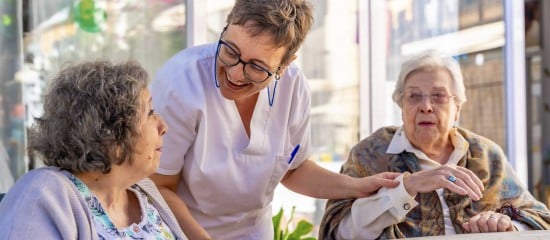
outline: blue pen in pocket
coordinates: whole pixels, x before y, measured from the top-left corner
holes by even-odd
[[[292,150],[289,161],[288,162],[289,165],[294,159],[300,147],[300,144],[298,144],[298,146],[297,144],[293,150]]]

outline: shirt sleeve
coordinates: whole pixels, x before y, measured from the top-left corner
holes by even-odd
[[[293,83],[292,96],[292,101],[289,118],[289,133],[291,136],[291,142],[292,146],[301,145],[289,169],[295,169],[311,156],[311,125],[310,110],[311,104],[310,102],[311,96],[309,87],[302,72],[296,67],[292,65],[293,67],[288,69],[290,75],[294,76],[291,82]]]
[[[77,197],[76,189],[73,190],[68,179],[64,181],[65,176],[55,175],[50,169],[40,168],[29,172],[20,179],[10,190],[0,204],[0,239],[92,239],[94,226],[91,220],[91,216],[85,209],[85,202]]]
[[[527,225],[515,220],[512,220],[512,223],[515,228],[519,231],[529,231],[534,229],[531,228]]]
[[[353,203],[351,213],[345,216],[339,226],[338,231],[338,239],[376,239],[383,231],[388,226],[402,222],[405,218],[409,211],[418,205],[414,198],[408,194],[403,183],[403,173],[397,178],[400,182],[398,187],[392,189],[388,188],[382,188],[375,194],[369,197],[358,199]]]

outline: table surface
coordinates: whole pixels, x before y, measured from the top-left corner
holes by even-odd
[[[473,240],[515,240],[519,239],[538,240],[546,240],[550,239],[550,230],[539,230],[535,231],[526,231],[512,232],[490,233],[466,234],[451,235],[443,236],[424,237],[414,238],[416,240],[434,240],[438,239],[453,240],[460,240],[464,239]]]

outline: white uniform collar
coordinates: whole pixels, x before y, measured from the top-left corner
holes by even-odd
[[[431,159],[424,153],[420,150],[413,147],[402,128],[404,127],[400,127],[396,132],[391,141],[386,152],[386,153],[391,154],[398,154],[404,151],[413,153],[418,158],[422,160],[426,160],[430,162],[430,165],[436,164],[440,167],[439,163]],[[456,128],[452,128],[450,135],[451,142],[454,148],[454,149],[449,158],[446,165],[456,165],[461,158],[465,155],[468,149],[469,145],[463,136],[458,132]]]

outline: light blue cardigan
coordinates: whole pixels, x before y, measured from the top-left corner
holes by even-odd
[[[17,181],[0,203],[0,239],[99,239],[88,206],[74,185],[58,168],[48,167],[30,171]],[[180,228],[176,219],[154,184],[150,179],[144,179],[137,183],[152,199],[154,205],[163,219],[178,239],[187,239]]]

